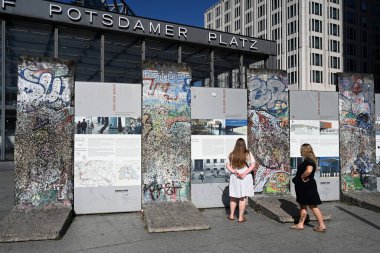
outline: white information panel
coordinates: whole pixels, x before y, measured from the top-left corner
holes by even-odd
[[[141,133],[142,129],[141,122],[141,84],[101,83],[76,82],[75,89],[75,120],[76,124],[74,156],[74,209],[77,214],[122,212],[141,210]]]
[[[225,165],[227,157],[233,149],[238,138],[243,138],[247,143],[247,90],[243,89],[211,88],[200,88],[192,87],[192,99],[191,154],[192,158],[191,179],[191,198],[194,205],[199,208],[225,207],[229,205],[228,188],[230,175]]]

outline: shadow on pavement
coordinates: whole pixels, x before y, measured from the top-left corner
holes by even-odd
[[[356,214],[351,212],[344,208],[339,206],[337,206],[335,207],[342,211],[348,214],[365,223],[373,227],[378,230],[380,230],[380,226],[377,225],[363,218]]]

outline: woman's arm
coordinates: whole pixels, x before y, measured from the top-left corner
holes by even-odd
[[[308,165],[306,168],[306,169],[303,173],[302,175],[301,173],[301,179],[304,183],[305,182],[309,181],[309,178],[308,178],[312,172],[313,171],[313,167],[312,165]]]
[[[229,171],[233,174],[238,175],[237,169],[236,171],[234,168],[229,164],[231,163],[226,163],[226,166]]]
[[[251,171],[255,168],[255,164],[256,166],[255,160],[251,152],[249,152],[249,156],[250,164],[247,170],[246,170],[242,173],[240,174],[241,178],[243,178],[247,175],[251,173]]]

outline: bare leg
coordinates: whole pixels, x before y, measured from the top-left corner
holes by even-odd
[[[234,219],[235,210],[237,206],[237,198],[231,197],[230,198],[230,213],[229,217],[230,219]]]
[[[319,224],[319,228],[322,229],[326,229],[326,227],[324,223],[323,216],[319,208],[315,205],[309,205],[309,209],[310,208],[317,219]]]
[[[300,205],[300,216],[298,224],[294,225],[298,228],[304,229],[302,228],[304,228],[304,224],[307,216],[307,206],[305,205]]]
[[[242,221],[244,220],[244,215],[246,204],[245,197],[243,197],[239,199],[239,219],[237,220]]]

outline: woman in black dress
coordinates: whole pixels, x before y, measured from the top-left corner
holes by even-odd
[[[296,200],[300,205],[300,218],[298,224],[294,225],[290,227],[291,229],[302,230],[304,229],[304,224],[307,214],[307,205],[311,209],[318,221],[319,225],[313,228],[316,232],[326,232],[326,227],[324,223],[322,214],[320,209],[316,206],[322,204],[317,189],[317,185],[314,176],[315,170],[316,172],[317,161],[312,148],[310,144],[305,143],[301,147],[301,155],[305,160],[298,166],[296,175],[292,180],[295,185],[296,196]]]

